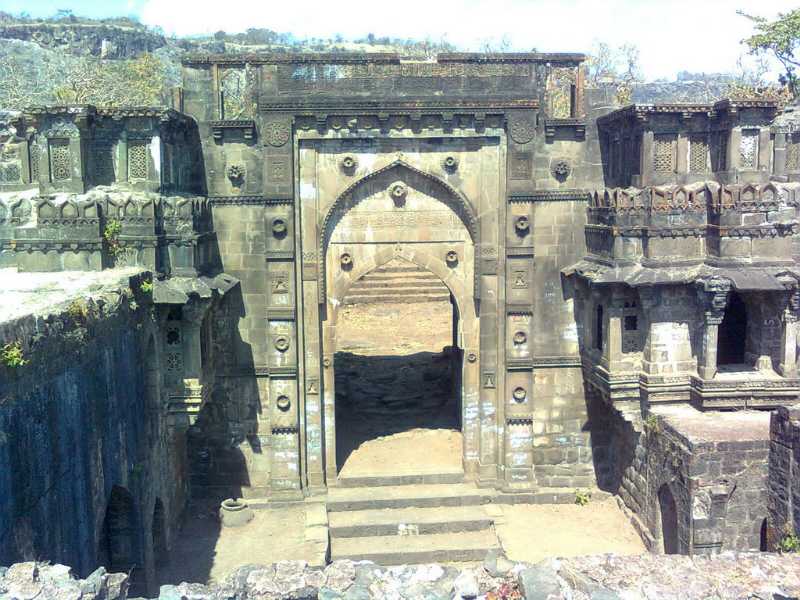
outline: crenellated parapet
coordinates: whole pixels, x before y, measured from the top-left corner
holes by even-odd
[[[652,265],[700,263],[733,264],[756,261],[762,264],[788,264],[792,262],[793,242],[798,231],[797,207],[800,202],[800,183],[724,184],[708,181],[682,185],[614,188],[597,191],[591,196],[587,210],[586,242],[588,253],[602,260],[629,264],[639,262]]]
[[[113,188],[96,188],[87,193],[34,196],[22,193],[0,197],[0,246],[3,266],[17,266],[20,271],[98,270],[118,266],[140,266],[165,274],[195,275],[211,267],[214,254],[210,246],[214,238],[209,203],[205,198],[190,196],[171,196]]]

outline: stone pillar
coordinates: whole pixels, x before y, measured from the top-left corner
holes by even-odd
[[[704,321],[700,351],[698,358],[698,375],[704,379],[713,379],[717,371],[717,358],[718,328],[723,319],[731,288],[730,280],[718,277],[711,277],[697,282],[697,291],[699,303],[703,311]]]
[[[679,134],[677,138],[676,149],[676,172],[679,174],[687,174],[689,171],[689,138],[684,134]]]
[[[729,138],[727,147],[726,166],[726,171],[731,171],[738,170],[740,165],[739,159],[739,155],[741,143],[741,127],[736,127],[730,130]]]
[[[642,136],[640,163],[641,185],[643,187],[652,184],[653,176],[653,167],[654,135],[652,131],[645,131]]]
[[[620,289],[615,289],[611,296],[607,305],[607,331],[605,335],[606,339],[604,346],[604,354],[608,363],[609,370],[611,370],[615,364],[622,359],[622,330],[624,318],[623,312],[624,306],[624,298]]]
[[[786,144],[787,138],[786,133],[780,132],[776,132],[774,139],[773,162],[773,175],[780,177],[786,175]]]
[[[798,314],[800,311],[800,288],[795,287],[790,290],[787,305],[782,314],[782,331],[780,361],[778,368],[779,374],[788,378],[794,378],[798,377],[797,358],[798,328]]]

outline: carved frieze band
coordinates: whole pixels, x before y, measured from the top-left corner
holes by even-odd
[[[276,199],[263,196],[209,196],[208,199],[212,205],[261,205],[265,206],[278,205],[288,205],[292,204],[292,200],[287,198]]]
[[[590,191],[583,189],[574,189],[572,190],[546,190],[536,191],[524,194],[512,194],[509,198],[509,202],[514,203],[557,202],[558,201],[583,201],[588,202],[591,196]]]

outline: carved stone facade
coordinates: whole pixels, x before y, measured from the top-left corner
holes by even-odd
[[[283,501],[324,494],[337,483],[335,350],[340,307],[359,278],[393,261],[405,261],[438,277],[454,301],[464,479],[520,498],[549,497],[597,486],[618,492],[662,550],[693,553],[757,546],[752,520],[766,514],[766,497],[757,491],[766,476],[767,420],[758,418],[740,446],[721,409],[772,409],[795,401],[800,393],[797,358],[800,272],[797,268],[800,171],[795,172],[794,121],[767,101],[725,101],[712,105],[631,106],[609,114],[603,92],[583,90],[580,54],[442,54],[433,62],[408,62],[393,55],[208,55],[187,58],[176,110],[53,107],[32,109],[14,118],[0,136],[0,266],[25,271],[90,271],[131,266],[155,274],[152,299],[158,319],[159,395],[164,421],[177,437],[184,474],[190,471],[195,493]],[[712,444],[697,432],[719,419]]]

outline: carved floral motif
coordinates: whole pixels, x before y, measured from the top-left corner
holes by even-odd
[[[264,136],[266,140],[271,146],[278,147],[283,146],[289,139],[291,135],[291,128],[289,122],[278,120],[268,122],[264,124]]]

